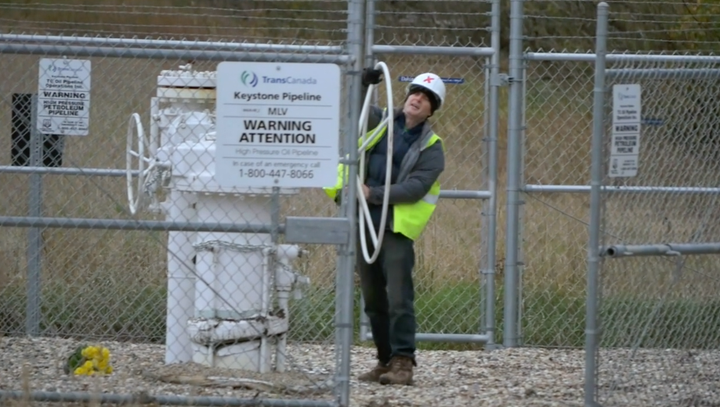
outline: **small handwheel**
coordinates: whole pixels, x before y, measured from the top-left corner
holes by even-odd
[[[155,160],[147,154],[150,152],[150,147],[144,131],[141,119],[139,113],[133,113],[129,119],[126,144],[126,176],[129,207],[131,214],[136,214],[145,207],[148,196],[145,186],[146,179],[148,175],[155,168]]]

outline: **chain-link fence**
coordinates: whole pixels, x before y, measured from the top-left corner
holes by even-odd
[[[2,13],[1,21],[4,32],[36,33],[58,35],[65,34],[121,38],[145,38],[187,40],[212,40],[242,43],[275,43],[294,44],[301,43],[330,45],[346,43],[348,25],[347,18],[348,2],[340,0],[318,0],[301,3],[285,0],[262,0],[239,3],[228,0],[221,0],[202,5],[189,2],[174,2],[167,0],[156,0],[132,4],[107,1],[89,3],[77,0],[69,0],[61,2],[3,2],[0,6]]]
[[[659,2],[651,0],[621,0],[608,2],[611,8],[608,30],[608,49],[612,51],[673,51],[713,52],[716,48],[715,44],[719,31],[712,21],[720,9],[715,1],[703,0],[689,2],[674,0]],[[522,14],[514,14],[522,19],[523,47],[531,51],[541,52],[576,51],[587,52],[595,48],[596,7],[597,2],[589,1],[555,0],[523,1]]]
[[[136,392],[126,386],[141,377],[161,384],[165,393],[182,395],[199,388],[202,395],[223,395],[217,388],[235,388],[234,400],[278,398],[288,406],[313,396],[309,405],[334,405],[349,388],[337,366],[349,361],[351,309],[345,294],[352,281],[346,250],[334,253],[348,238],[342,211],[320,189],[333,184],[338,158],[352,133],[350,80],[351,51],[361,41],[362,21],[347,23],[363,9],[346,1],[321,1],[297,11],[293,2],[266,1],[239,5],[219,1],[207,6],[171,6],[169,1],[139,6],[66,4],[3,4],[3,25],[11,32],[0,35],[0,65],[5,73],[1,89],[0,170],[3,188],[0,248],[0,332],[19,339],[8,342],[20,364],[48,352],[53,369],[32,368],[30,384],[41,383],[55,375],[105,366],[100,352],[74,350],[98,343],[110,350],[113,373],[98,392]],[[58,392],[86,391],[90,382],[79,380]],[[24,378],[19,375],[2,388],[21,391]],[[150,34],[152,38],[121,38],[125,35]],[[43,340],[22,342],[26,333]]]
[[[506,233],[511,237],[506,274],[515,288],[507,288],[506,306],[516,306],[506,322],[511,329],[508,345],[579,347],[584,341],[586,247],[589,201],[589,175],[595,29],[596,2],[549,1],[517,2],[515,10],[507,9],[511,16],[508,34],[510,45],[510,76],[521,79],[511,85],[510,107],[522,113],[510,118],[508,142],[512,157],[522,158],[517,178],[518,199],[509,193],[510,210]],[[717,33],[709,22],[716,11],[716,5],[703,1],[688,4],[681,2],[620,1],[610,3],[608,47],[612,52],[639,54],[654,52],[682,54],[711,51]],[[662,128],[651,117],[648,129]],[[512,210],[516,205],[518,211],[517,222]],[[512,97],[513,85],[518,88],[516,97]],[[521,53],[522,57],[516,65],[512,63]],[[518,48],[512,50],[514,40]]]
[[[594,76],[597,3],[554,1],[509,2],[510,23],[508,29],[510,93],[508,124],[508,171],[506,239],[504,345],[582,347],[592,354],[601,346],[600,357],[586,359],[586,404],[594,406],[596,378],[600,401],[618,405],[643,405],[664,402],[675,405],[697,405],[717,402],[717,396],[703,384],[712,374],[714,337],[713,301],[704,292],[712,291],[714,258],[709,256],[687,257],[683,255],[716,253],[711,223],[717,191],[714,181],[713,102],[716,59],[698,55],[714,51],[718,32],[711,22],[718,9],[714,2],[667,2],[629,1],[611,2],[605,34],[609,56],[606,91],[605,147],[608,154],[602,158],[602,185],[603,225],[593,222],[608,244],[628,245],[629,259],[604,259],[598,272],[603,282],[599,287],[592,284],[594,257],[592,234],[588,256],[588,231],[591,221],[591,158],[596,148],[592,147],[593,117]],[[639,130],[632,123],[624,135],[618,132],[616,144],[610,149],[612,90],[615,84],[641,85],[642,105],[636,112]],[[638,133],[640,153],[637,175],[631,175],[634,159],[622,158],[623,154],[633,156]],[[597,314],[590,307],[598,288],[602,297]],[[608,176],[615,162],[617,171],[625,167],[626,176]],[[638,256],[652,254],[666,258]]]
[[[599,240],[603,248],[597,255],[605,257],[598,267],[591,267],[589,316],[598,321],[599,335],[591,334],[595,355],[597,400],[605,405],[626,405],[630,403],[648,403],[668,405],[699,405],[716,403],[720,397],[712,381],[717,374],[718,346],[716,298],[718,279],[713,276],[720,238],[712,220],[717,210],[718,180],[717,149],[714,137],[718,66],[720,58],[673,53],[643,55],[609,55],[601,63],[596,84],[604,91],[594,103],[602,103],[601,117],[594,117],[598,132],[595,148],[603,148],[593,161],[603,160],[594,169],[591,179],[598,184],[590,225],[591,242]],[[599,42],[606,22],[600,17],[598,24]],[[600,296],[597,306],[593,301],[596,294]]]
[[[279,103],[267,107],[252,97],[274,77],[235,65],[241,74],[221,73],[228,62],[327,62],[341,71],[292,72],[307,87],[314,74],[338,82],[338,139],[323,147],[330,151],[354,145],[352,119],[359,111],[356,83],[360,68],[382,60],[389,66],[396,107],[413,76],[432,71],[445,79],[448,102],[432,120],[447,149],[439,207],[418,243],[415,274],[418,341],[568,347],[592,344],[595,330],[587,329],[588,255],[594,91],[596,9],[595,2],[547,1],[268,1],[190,3],[155,0],[138,5],[68,2],[1,3],[0,65],[3,70],[0,141],[0,176],[3,185],[0,250],[0,331],[7,335],[31,335],[49,340],[7,342],[17,351],[56,349],[61,363],[80,343],[107,343],[118,371],[142,372],[175,394],[186,394],[190,372],[208,396],[219,386],[243,389],[240,398],[281,394],[289,400],[313,395],[314,403],[332,405],[349,387],[348,332],[366,341],[370,333],[357,289],[352,293],[343,219],[352,205],[337,205],[323,192],[316,177],[330,174],[319,148],[311,160],[297,147],[275,168],[273,147],[253,145],[260,136],[289,125],[295,145],[319,135]],[[631,400],[639,387],[679,402],[713,401],[714,393],[702,387],[714,358],[703,350],[714,346],[711,260],[706,255],[683,260],[689,251],[713,252],[714,178],[714,83],[717,60],[687,56],[710,50],[720,37],[712,20],[719,7],[712,2],[613,1],[608,23],[608,48],[617,54],[609,59],[605,97],[610,118],[613,85],[640,84],[642,141],[636,177],[603,177],[604,244],[678,257],[603,259],[600,346],[627,351],[599,354],[599,395],[608,401]],[[217,83],[234,75],[240,88],[228,98],[258,105],[228,117],[216,105]],[[321,118],[317,97],[302,88],[289,106],[306,103],[300,116]],[[242,171],[255,194],[228,195],[229,171]],[[232,369],[208,372],[203,366],[251,366],[258,376],[237,378]],[[176,370],[170,362],[198,366],[198,371]],[[245,279],[227,278],[230,268],[241,271]],[[693,350],[658,354],[656,347]],[[274,124],[251,120],[262,111]],[[385,87],[380,85],[376,100],[382,105]],[[646,245],[678,243],[690,246],[659,247]],[[279,184],[263,185],[266,174]],[[122,380],[116,373],[108,387]]]

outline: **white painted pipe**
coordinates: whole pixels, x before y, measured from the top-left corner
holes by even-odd
[[[192,245],[194,237],[194,232],[179,232],[169,231],[168,236],[168,252],[167,257],[168,277],[166,344],[165,364],[189,362],[192,358],[191,343],[186,327],[187,321],[193,317],[194,301],[194,287],[195,283],[193,259],[195,252]],[[167,220],[182,223],[195,221],[195,216],[193,196],[173,189],[170,193],[170,204],[167,213]]]
[[[299,246],[295,245],[282,244],[277,246],[276,250],[278,263],[275,267],[275,288],[278,298],[278,304],[285,318],[289,321],[289,302],[290,292],[293,288],[295,282],[295,276],[291,271],[290,262],[300,256],[302,252]],[[277,340],[276,355],[276,361],[275,370],[283,373],[286,369],[287,333],[282,333]]]
[[[271,289],[270,284],[270,275],[272,272],[272,250],[266,247],[263,251],[262,283],[261,290],[261,315],[263,319],[267,319],[269,313],[270,301],[270,293]],[[271,369],[267,362],[268,350],[268,340],[267,335],[263,334],[261,337],[260,350],[260,360],[258,365],[260,366],[260,373],[266,373]]]
[[[248,319],[251,315],[266,316],[269,312],[270,284],[268,257],[262,250],[252,250],[253,247],[270,247],[272,237],[268,234],[212,232],[198,232],[196,244],[216,246],[198,252],[197,265],[198,280],[196,284],[195,317],[216,321],[220,324],[209,330],[208,335],[218,340],[249,339],[259,344],[259,348],[239,352],[240,346],[223,348],[229,352],[220,356],[211,345],[207,350],[213,353],[214,362],[229,368],[246,369],[267,372],[270,368],[265,330],[254,318]],[[237,196],[210,193],[198,193],[198,222],[233,222],[270,223],[269,197],[247,195]]]
[[[153,156],[157,156],[157,151],[160,146],[160,129],[159,125],[160,119],[159,114],[160,110],[159,105],[159,101],[157,97],[152,97],[150,105],[150,149]]]
[[[282,333],[278,339],[276,349],[276,363],[275,370],[279,372],[285,372],[286,368],[287,337],[287,333]],[[289,319],[289,291],[278,291],[278,304],[285,318]]]

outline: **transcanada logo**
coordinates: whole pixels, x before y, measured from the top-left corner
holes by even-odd
[[[240,78],[242,83],[247,86],[254,87],[256,87],[258,83],[258,77],[254,72],[250,71],[243,71]]]
[[[318,81],[314,78],[302,78],[290,76],[284,77],[277,77],[261,76],[262,83],[267,84],[278,84],[301,85],[316,85]]]
[[[248,87],[256,87],[260,82],[264,84],[306,85],[317,85],[317,80],[311,77],[305,78],[289,76],[284,77],[266,76],[263,75],[259,76],[252,71],[243,71],[240,77],[241,82]]]

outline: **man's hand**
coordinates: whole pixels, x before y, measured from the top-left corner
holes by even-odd
[[[382,80],[383,71],[378,69],[369,68],[365,68],[362,73],[362,83],[366,86],[371,85],[375,85],[379,84]]]
[[[369,187],[363,184],[362,187],[362,189],[363,195],[366,200],[369,199],[370,194],[370,190]],[[347,185],[342,188],[345,190],[347,190],[348,186]]]
[[[363,184],[362,187],[363,193],[365,200],[368,200],[369,198],[370,192],[369,187]]]

